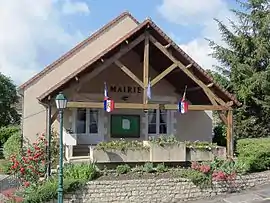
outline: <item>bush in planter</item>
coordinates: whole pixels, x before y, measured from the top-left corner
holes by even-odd
[[[237,149],[238,156],[238,160],[246,165],[249,172],[256,172],[261,171],[268,170],[270,166],[270,139],[268,138],[255,138],[253,139],[244,139],[238,140],[236,149]]]

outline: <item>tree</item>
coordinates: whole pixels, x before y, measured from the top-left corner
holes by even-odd
[[[212,56],[217,59],[220,64],[217,68],[220,71],[230,80],[229,89],[235,94],[236,94],[240,102],[242,102],[242,106],[235,111],[235,132],[238,138],[249,137],[265,137],[269,135],[270,131],[270,26],[270,4],[269,0],[248,0],[244,1],[236,1],[242,8],[232,10],[237,20],[230,20],[230,26],[227,26],[219,20],[215,19],[218,25],[223,41],[226,42],[226,46],[222,46],[209,39],[209,43],[213,51]]]
[[[19,124],[20,120],[20,116],[17,111],[16,109],[16,105],[18,102],[19,97],[18,97],[17,93],[16,86],[12,81],[11,79],[0,73],[0,127],[5,126],[16,124]]]
[[[210,70],[209,69],[205,71],[209,74],[211,75],[209,76],[212,76],[215,81],[224,88],[227,89],[231,88],[230,87],[230,82],[228,78],[221,73],[220,73],[216,71]]]

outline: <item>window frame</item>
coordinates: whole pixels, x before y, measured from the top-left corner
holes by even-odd
[[[160,123],[160,115],[162,110],[158,109],[153,109],[154,112],[155,110],[156,120],[156,124],[155,122],[156,128],[156,133],[149,133],[149,125],[154,125],[154,123],[150,123],[149,118],[149,113],[148,111],[147,118],[147,132],[149,136],[156,136],[161,135],[160,132],[160,126],[165,124],[165,123]],[[168,110],[164,110],[166,113],[166,120],[165,120],[166,124],[166,133],[161,134],[164,135],[169,135],[171,132],[170,123],[171,117],[170,119],[171,115],[171,112]]]
[[[75,108],[73,111],[73,119],[72,128],[74,133],[78,135],[90,135],[97,136],[101,133],[100,130],[100,124],[101,120],[100,119],[101,113],[99,109],[91,108]],[[77,118],[78,110],[81,109],[85,109],[86,111],[86,116],[85,133],[78,133],[77,130],[77,122],[78,122]],[[97,112],[97,133],[90,133],[90,112],[91,110]]]

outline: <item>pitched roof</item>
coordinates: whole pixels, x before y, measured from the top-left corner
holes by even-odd
[[[78,68],[78,71],[77,71],[57,84],[38,97],[39,100],[43,100],[47,96],[61,87],[83,71],[87,69],[90,65],[99,60],[105,55],[114,50],[120,45],[128,39],[140,31],[141,31],[147,27],[153,29],[158,36],[162,39],[164,43],[170,44],[173,49],[178,53],[180,57],[189,63],[193,65],[189,68],[193,68],[193,74],[202,78],[206,81],[213,84],[212,88],[217,92],[224,97],[229,101],[233,101],[237,106],[242,104],[237,100],[235,96],[231,94],[217,83],[214,80],[203,68],[199,65],[187,54],[157,26],[150,18],[140,24],[138,23],[138,26],[112,45],[102,53],[96,57],[88,64],[82,67]],[[35,77],[40,77],[52,68],[57,67],[57,64],[64,60],[67,60],[69,54],[73,54],[79,51],[81,47],[85,46],[90,41],[92,36],[84,41],[72,50],[66,54],[67,56],[62,57],[39,74],[29,81],[23,87],[27,86],[36,79]],[[128,15],[137,22],[138,22],[134,17],[132,17],[130,13],[124,13],[101,29],[102,30],[107,29],[114,23],[120,19],[124,16]],[[101,31],[97,31],[100,33]]]
[[[22,90],[26,88],[37,80],[41,78],[42,76],[56,68],[67,60],[73,56],[94,40],[103,33],[105,32],[124,18],[128,16],[132,19],[138,24],[140,23],[128,12],[123,12],[123,13],[102,27],[90,36],[81,42],[73,48],[51,64],[46,67],[40,72],[21,85],[18,90]]]

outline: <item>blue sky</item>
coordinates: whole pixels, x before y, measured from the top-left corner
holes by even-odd
[[[11,0],[0,2],[0,71],[9,76],[19,85],[41,70],[75,45],[124,11],[128,11],[141,22],[148,16],[165,31],[170,36],[196,61],[205,68],[210,68],[217,62],[207,55],[211,52],[204,38],[208,37],[222,44],[222,42],[213,18],[217,18],[226,22],[227,18],[234,18],[228,10],[236,7],[235,0],[209,0],[205,1],[199,0],[139,0],[135,1],[119,0],[43,0],[37,1],[33,0]]]

